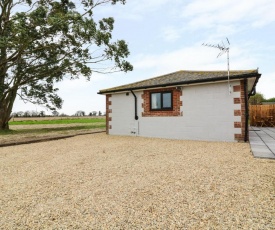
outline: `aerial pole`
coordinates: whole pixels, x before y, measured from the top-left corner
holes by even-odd
[[[229,49],[230,43],[228,39],[229,38],[226,38],[228,45],[227,47],[225,46],[223,42],[221,42],[222,44],[213,45],[204,43],[201,45],[214,48],[218,48],[220,51],[220,52],[217,57],[217,58],[224,54],[225,53],[227,53],[227,64],[228,80],[229,96],[231,93],[230,76],[230,72],[229,57]]]

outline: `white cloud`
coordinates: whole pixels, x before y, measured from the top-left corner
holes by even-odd
[[[163,40],[170,42],[174,42],[178,40],[181,36],[181,31],[178,29],[174,27],[170,26],[171,27],[167,27],[163,29],[163,36],[162,34]]]
[[[107,15],[109,16],[112,15],[116,18],[121,18],[131,20],[142,20],[145,14],[146,15],[157,11],[165,5],[170,5],[172,1],[168,0],[149,0],[151,1],[145,0],[130,0],[126,2],[126,6],[122,5],[123,4],[118,4],[114,6],[110,4],[106,5],[103,7],[99,7],[96,9],[96,13]],[[174,0],[175,2],[174,4],[180,0]],[[131,9],[130,11],[128,10]]]
[[[267,73],[266,73],[262,75],[258,83],[256,88],[257,92],[262,93],[263,93],[264,97],[268,99],[269,98],[275,97],[275,71]],[[258,71],[261,73],[261,70]]]
[[[167,4],[171,4],[171,1],[169,0],[149,0],[151,1],[145,0],[138,0],[134,1],[132,0],[133,1],[128,1],[127,4],[132,4],[134,11],[135,12],[140,13],[144,13],[156,11],[164,5]]]
[[[135,67],[138,71],[144,69],[149,69],[151,68],[157,70],[158,73],[162,74],[172,72],[179,70],[227,70],[227,62],[226,55],[216,58],[219,52],[220,51],[212,48],[204,47],[199,44],[195,45],[187,48],[184,48],[161,54],[162,55],[140,55],[134,63]],[[257,60],[252,55],[248,55],[248,51],[244,49],[240,48],[234,48],[231,50],[230,57],[231,57],[230,62],[231,69],[253,69],[257,68]]]
[[[217,0],[194,0],[189,4],[183,7],[182,17],[186,18],[190,21],[188,23],[190,27],[194,29],[205,28],[210,28],[218,25],[233,24],[237,22],[243,21],[245,26],[263,26],[275,21],[275,16],[274,12],[275,6],[275,1],[271,0],[252,0],[248,1],[230,0],[225,0],[221,1]]]

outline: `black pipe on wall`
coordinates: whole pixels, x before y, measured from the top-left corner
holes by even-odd
[[[248,140],[248,122],[249,116],[248,101],[247,86],[247,79],[244,79],[244,89],[245,105],[245,134],[244,141],[247,142]]]
[[[133,95],[135,99],[135,120],[138,120],[139,119],[137,113],[137,98],[133,91],[131,89],[131,92]]]

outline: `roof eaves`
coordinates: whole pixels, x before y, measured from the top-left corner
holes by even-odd
[[[222,77],[210,78],[204,79],[200,79],[188,81],[183,81],[170,83],[153,85],[145,86],[133,87],[125,88],[110,90],[103,90],[98,92],[98,94],[107,94],[111,93],[127,91],[144,89],[157,88],[172,86],[181,85],[185,85],[198,83],[213,82],[227,80],[228,78],[224,76]],[[248,73],[250,74],[246,74],[231,76],[230,79],[242,79],[256,77],[258,78],[262,75],[258,73]]]

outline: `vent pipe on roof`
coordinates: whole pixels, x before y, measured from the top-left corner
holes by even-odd
[[[131,92],[133,95],[135,99],[135,120],[138,120],[139,119],[137,113],[137,98],[133,91],[131,89]]]

